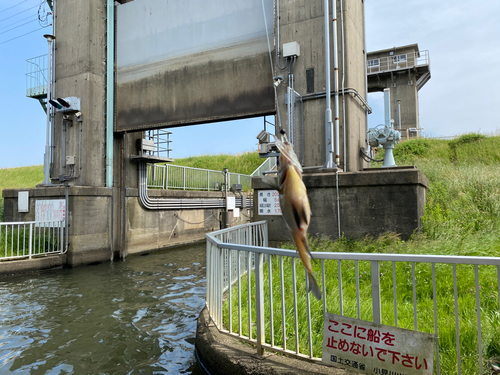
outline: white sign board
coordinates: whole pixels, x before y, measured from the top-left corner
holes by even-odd
[[[279,197],[279,192],[276,190],[260,190],[258,193],[258,215],[282,215],[280,204]]]
[[[226,209],[229,210],[234,210],[236,206],[236,197],[234,196],[227,196],[226,203]]]
[[[233,217],[240,217],[240,209],[237,207],[233,209]]]
[[[323,342],[323,351],[322,360],[325,364],[352,369],[358,372],[369,374],[420,375],[432,375],[433,371],[434,347],[435,343],[434,335],[426,333],[398,328],[326,313],[325,316]]]
[[[58,200],[37,200],[35,208],[35,219],[37,223],[36,226],[49,226],[40,224],[40,222],[62,222],[65,218],[66,212],[65,199],[60,199]],[[50,224],[50,226],[59,226],[59,225]]]

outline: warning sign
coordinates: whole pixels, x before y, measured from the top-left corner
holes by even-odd
[[[322,363],[352,369],[362,373],[371,374],[412,375],[432,375],[433,371],[434,341],[434,335],[350,318],[329,313],[325,313]]]
[[[279,197],[279,192],[276,190],[260,190],[258,193],[258,215],[282,215],[280,204]]]

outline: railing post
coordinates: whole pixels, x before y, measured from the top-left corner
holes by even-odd
[[[29,259],[31,259],[32,255],[32,231],[33,225],[31,222],[29,225]]]
[[[380,293],[379,262],[372,259],[371,264],[371,273],[372,295],[373,321],[375,323],[381,324],[381,310]]]
[[[183,190],[187,189],[186,188],[186,169],[187,168],[183,167]]]
[[[264,306],[264,285],[263,268],[264,258],[262,252],[255,255],[256,264],[255,267],[256,295],[256,318],[257,340],[257,351],[259,355],[264,355],[264,349],[263,345],[265,342],[265,329]]]

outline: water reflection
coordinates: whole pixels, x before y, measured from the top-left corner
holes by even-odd
[[[199,374],[193,355],[196,319],[204,304],[205,290],[205,245],[197,246],[143,256],[130,257],[125,261],[78,268],[33,276],[18,277],[0,280],[0,373],[29,374],[165,374]]]

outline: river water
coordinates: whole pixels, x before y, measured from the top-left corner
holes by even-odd
[[[0,279],[0,374],[201,374],[194,358],[194,341],[196,329],[196,320],[205,303],[206,266],[206,246],[202,244],[143,256],[129,257],[123,261],[55,271],[36,275]]]

